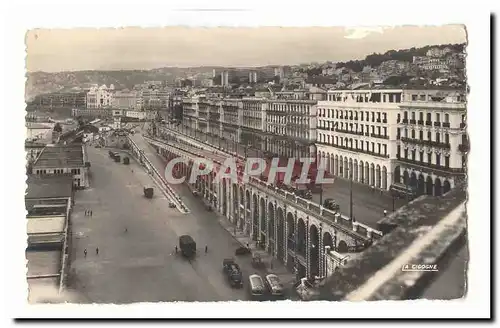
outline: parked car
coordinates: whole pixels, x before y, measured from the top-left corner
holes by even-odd
[[[169,202],[169,208],[175,208],[176,206],[173,202]]]
[[[324,207],[331,210],[336,211],[338,212],[340,208],[338,204],[336,203],[334,199],[330,198],[329,199],[325,199],[323,203],[323,207]]]
[[[273,274],[268,274],[265,278],[265,283],[271,295],[277,297],[282,297],[284,294],[284,288],[277,275]]]
[[[255,274],[253,274],[249,276],[249,290],[252,300],[263,300],[263,299],[265,295],[265,286],[263,280],[260,275]]]
[[[242,287],[243,285],[242,277],[242,273],[240,268],[238,264],[232,259],[224,259],[223,262],[223,271],[232,287]]]
[[[191,236],[187,235],[183,235],[179,237],[179,247],[183,256],[189,258],[193,257],[196,253],[196,243]]]

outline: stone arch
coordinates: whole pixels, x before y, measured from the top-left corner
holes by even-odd
[[[340,253],[347,253],[348,251],[348,247],[347,243],[343,240],[340,240],[338,244],[337,252],[338,251]]]
[[[352,158],[349,158],[348,165],[349,170],[348,171],[348,176],[347,176],[349,179],[354,178],[353,169],[353,162]]]
[[[407,170],[405,170],[403,174],[403,184],[406,186],[408,186],[409,182],[409,174]]]
[[[246,209],[249,210],[251,209],[251,198],[250,191],[248,190],[246,190]]]
[[[349,168],[348,164],[348,160],[347,157],[344,157],[344,172],[343,177],[347,179],[348,177],[349,179],[349,172],[348,168]]]
[[[370,164],[367,162],[365,162],[365,183],[368,185],[370,185]]]
[[[451,190],[451,186],[449,181],[446,179],[443,184],[443,194],[444,194],[450,191]]]
[[[335,169],[334,165],[335,165],[334,157],[333,153],[331,154],[330,155],[330,166],[328,170],[332,176],[334,175],[334,171]]]
[[[339,167],[338,176],[343,177],[344,171],[343,160],[343,156],[339,156]]]
[[[373,186],[375,185],[375,167],[373,163],[371,163],[370,166],[370,185]]]
[[[381,187],[381,169],[380,165],[377,164],[376,169],[376,187],[379,188]]]
[[[356,158],[353,163],[353,180],[354,182],[358,182],[358,162]]]
[[[305,258],[306,254],[306,226],[304,220],[301,218],[298,219],[297,230],[297,253]]]
[[[238,219],[239,207],[238,186],[237,185],[233,183],[232,186],[232,195],[233,215],[233,223],[237,223]]]
[[[284,262],[285,258],[284,259],[285,251],[284,249],[285,245],[285,228],[284,215],[283,211],[281,207],[279,207],[278,210],[278,218],[277,227],[277,256],[280,261]]]
[[[432,177],[429,175],[428,174],[426,181],[426,194],[429,195],[433,195],[433,184]]]
[[[323,233],[323,247],[330,246],[330,250],[334,251],[335,249],[335,247],[333,239],[331,234],[328,231]]]
[[[412,171],[410,177],[410,185],[412,188],[416,188],[417,186],[417,179],[416,172],[414,171]]]
[[[339,175],[339,159],[338,155],[335,155],[334,164],[334,175],[337,176]]]
[[[387,170],[386,166],[383,166],[382,169],[382,189],[387,190]]]
[[[253,223],[252,236],[252,240],[256,241],[258,240],[258,236],[259,216],[259,204],[258,197],[255,193],[253,196]]]
[[[265,243],[266,238],[265,234],[266,226],[266,206],[264,198],[260,198],[260,207],[259,211],[260,215],[260,221],[259,228],[260,226],[259,233],[259,239],[261,243],[261,246],[266,244]]]
[[[312,224],[309,229],[310,247],[310,254],[309,269],[310,275],[311,277],[318,276],[320,275],[319,268],[319,234],[318,229],[316,225]]]
[[[400,166],[396,166],[394,170],[394,182],[397,183],[401,183],[401,171]]]
[[[434,195],[437,196],[441,196],[442,194],[442,186],[441,179],[438,177],[436,177],[434,185]]]
[[[364,164],[363,161],[360,161],[359,164],[359,182],[364,184],[366,179],[365,176]]]
[[[270,254],[273,254],[275,241],[274,239],[275,225],[274,227],[275,221],[275,210],[274,206],[272,202],[269,202],[268,207],[268,225],[267,227],[266,234],[268,241],[269,246],[268,250]]]
[[[242,186],[241,185],[239,189],[240,199],[240,205],[244,205],[245,201],[245,194]]]
[[[222,205],[222,211],[224,216],[227,216],[227,181],[224,177],[222,180],[222,197],[220,201],[221,201]]]
[[[425,192],[425,179],[423,174],[421,173],[420,173],[417,180],[417,194],[419,195],[423,195]]]

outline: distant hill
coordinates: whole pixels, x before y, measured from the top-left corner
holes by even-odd
[[[413,56],[425,56],[428,50],[432,48],[436,48],[443,49],[447,47],[451,48],[455,52],[463,52],[465,48],[466,44],[444,44],[442,45],[430,45],[423,47],[417,48],[413,47],[409,49],[395,50],[390,50],[382,54],[373,53],[373,54],[366,56],[364,60],[357,60],[337,63],[337,67],[341,67],[343,66],[356,72],[361,72],[364,66],[378,67],[382,62],[392,60],[411,62],[413,61]]]
[[[221,70],[224,68],[216,67],[201,67],[185,68],[168,67],[149,70],[95,70],[51,73],[45,72],[35,72],[27,73],[26,92],[26,99],[30,99],[39,94],[64,91],[68,91],[72,88],[86,88],[93,84],[106,85],[114,84],[116,89],[125,88],[130,88],[137,84],[143,83],[146,81],[162,81],[173,82],[176,77],[182,77],[199,73],[208,73],[213,71],[213,69]]]

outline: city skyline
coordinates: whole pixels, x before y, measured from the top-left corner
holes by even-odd
[[[26,33],[26,43],[27,51],[26,68],[28,72],[55,72],[93,70],[146,70],[164,67],[191,67],[210,66],[233,67],[255,67],[271,65],[298,65],[302,63],[334,61],[335,62],[362,59],[368,54],[431,45],[462,43],[467,42],[465,28],[460,25],[446,25],[442,26],[416,26],[361,28],[345,28],[341,27],[327,28],[281,28],[277,27],[255,28],[184,28],[180,27],[158,28],[84,29],[58,30],[32,30]]]

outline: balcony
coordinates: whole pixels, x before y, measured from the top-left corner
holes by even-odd
[[[387,123],[387,119],[383,119],[382,122],[383,123]]]
[[[434,125],[436,127],[440,127],[441,126],[441,122],[434,122],[433,126]]]
[[[365,136],[369,136],[369,132],[367,132],[366,131]]]
[[[354,120],[358,120],[358,116],[356,116],[355,115]]]
[[[371,134],[371,137],[383,139],[389,139],[389,136],[386,135],[386,136],[378,134]]]
[[[416,124],[416,120],[414,119],[410,119],[409,123],[410,121],[410,124]]]
[[[458,149],[459,151],[464,153],[469,151],[469,144],[463,143],[465,144],[459,144]]]
[[[349,120],[353,120],[353,116],[349,116]]]
[[[460,123],[460,128],[462,129],[466,127],[466,123]]]
[[[408,123],[408,119],[403,119],[402,122],[403,124],[407,124]]]
[[[448,122],[444,122],[446,123],[442,123],[442,127],[446,128],[450,128],[450,123]]]
[[[430,121],[426,121],[425,124],[426,125],[428,126],[432,126],[432,122]]]
[[[417,121],[418,125],[424,125],[424,121],[423,120],[419,120]]]
[[[376,121],[377,123],[381,123],[381,119],[379,117]]]
[[[401,162],[406,163],[419,169],[423,168],[426,169],[438,170],[441,171],[454,174],[462,174],[465,172],[464,168],[452,168],[446,167],[439,165],[427,163],[409,159],[407,159],[399,157],[398,160]]]

